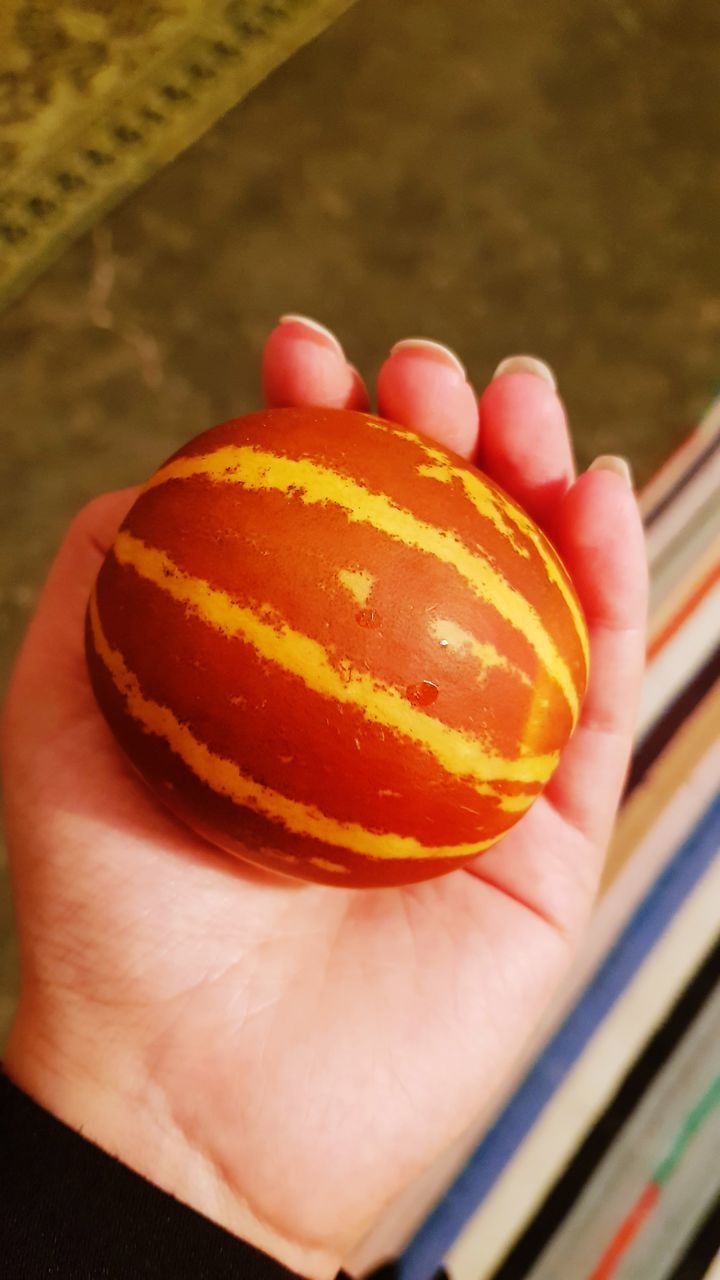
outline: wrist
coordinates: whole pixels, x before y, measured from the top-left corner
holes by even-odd
[[[184,1132],[173,1118],[173,1109],[161,1082],[152,1077],[142,1048],[114,1027],[96,1027],[94,1034],[69,1015],[46,1017],[26,999],[20,1006],[11,1030],[3,1065],[9,1078],[51,1114],[149,1181],[221,1227],[308,1280],[331,1280],[342,1267],[342,1256],[321,1243],[294,1241],[257,1215],[234,1182],[232,1171],[222,1171],[206,1153],[198,1136]]]

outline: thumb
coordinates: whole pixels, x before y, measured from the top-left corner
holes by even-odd
[[[92,585],[120,524],[139,493],[137,486],[99,496],[84,507],[72,521],[49,573],[19,655],[11,681],[5,708],[5,727],[6,731],[17,707],[18,714],[26,714],[28,706],[37,706],[38,697],[57,711],[80,673],[84,677],[84,615]]]

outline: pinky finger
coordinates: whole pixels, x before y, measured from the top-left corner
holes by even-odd
[[[564,497],[553,525],[554,540],[573,580],[586,616],[590,638],[590,677],[580,722],[544,795],[568,822],[592,841],[602,844],[609,835],[629,758],[644,666],[648,581],[643,529],[630,481],[621,460],[602,458],[580,478]]]

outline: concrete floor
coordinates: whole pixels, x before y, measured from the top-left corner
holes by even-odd
[[[280,311],[300,310],[336,327],[354,361],[372,378],[389,345],[400,336],[422,333],[455,345],[480,385],[504,354],[530,349],[553,363],[574,421],[581,465],[600,452],[624,452],[642,483],[696,419],[720,381],[720,98],[717,91],[720,8],[710,0],[551,0],[535,6],[502,0],[417,0],[412,6],[362,0],[335,27],[292,60],[184,155],[75,246],[0,321],[0,685],[4,679],[49,560],[70,514],[95,492],[145,477],[178,443],[208,425],[258,404],[258,358],[265,335]],[[0,888],[0,1035],[11,1010],[15,973],[7,893]]]

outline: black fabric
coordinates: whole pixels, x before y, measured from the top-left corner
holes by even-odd
[[[143,1280],[147,1277],[175,1280],[292,1280],[296,1274],[175,1199],[59,1121],[13,1084],[0,1069],[0,1274],[4,1280],[65,1280]]]

